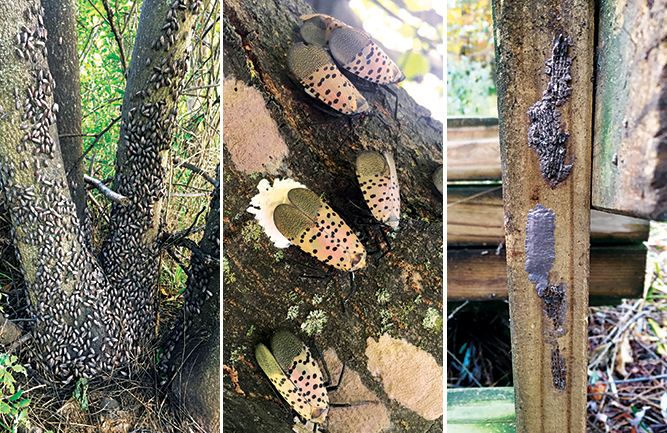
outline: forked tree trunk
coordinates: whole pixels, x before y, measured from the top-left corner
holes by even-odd
[[[45,47],[49,35],[44,26],[43,11],[37,1],[0,2],[0,43],[7,54],[0,63],[2,118],[0,122],[1,177],[3,194],[11,213],[14,239],[21,262],[36,325],[33,331],[40,353],[34,358],[63,381],[117,369],[131,359],[153,335],[155,321],[154,294],[157,277],[158,232],[160,227],[166,167],[176,114],[176,103],[180,91],[195,15],[202,9],[199,1],[177,0],[172,3],[148,0],[143,5],[123,106],[123,126],[119,145],[114,189],[129,198],[129,205],[112,207],[110,232],[100,263],[93,255],[79,221],[66,179],[66,167],[59,144],[53,95],[55,84],[47,64]],[[50,44],[53,59],[72,58],[59,56],[59,44]]]

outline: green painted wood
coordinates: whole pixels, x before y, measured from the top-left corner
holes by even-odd
[[[514,405],[514,391],[512,387],[501,387],[497,388],[481,388],[447,389],[447,431],[457,433],[487,433],[516,433]]]

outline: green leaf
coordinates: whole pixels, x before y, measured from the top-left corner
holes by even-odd
[[[22,395],[23,391],[24,390],[19,390],[13,395],[9,398],[9,401],[16,401]]]
[[[13,365],[13,370],[20,373],[27,374],[25,367],[19,364],[14,366]]]
[[[4,402],[0,402],[0,413],[5,414],[9,414],[11,410],[11,407],[7,404]]]
[[[409,51],[399,57],[398,63],[408,79],[422,75],[424,75],[430,71],[430,64],[428,58],[421,54]]]
[[[398,33],[405,38],[410,39],[414,38],[416,33],[416,29],[412,26],[405,23],[404,22],[398,30]]]
[[[24,408],[28,406],[31,402],[31,399],[24,399],[18,403],[18,407],[20,408]]]
[[[27,409],[23,409],[19,414],[16,419],[16,424],[17,424],[26,419],[27,419]]]

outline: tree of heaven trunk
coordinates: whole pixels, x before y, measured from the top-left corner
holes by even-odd
[[[0,62],[0,186],[12,220],[12,234],[24,276],[34,321],[32,332],[36,341],[33,360],[65,382],[114,370],[126,364],[151,337],[155,325],[154,294],[157,278],[158,236],[163,209],[165,167],[177,111],[176,105],[187,66],[187,48],[190,43],[194,18],[203,7],[199,1],[179,0],[169,3],[147,0],[143,5],[123,106],[123,123],[118,150],[114,190],[126,196],[130,204],[112,206],[109,234],[99,263],[90,248],[92,244],[82,229],[66,180],[67,169],[59,144],[53,95],[56,84],[47,65],[48,45],[55,60],[59,58],[59,44],[48,44],[49,31],[45,28],[44,12],[38,1],[6,2],[0,2],[0,46],[7,55]]]

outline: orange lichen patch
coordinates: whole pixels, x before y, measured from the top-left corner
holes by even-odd
[[[358,315],[358,317],[362,319],[366,325],[366,330],[374,336],[376,335],[376,334],[371,327],[370,323],[363,314],[362,310],[355,304],[352,301],[348,304],[350,305],[354,308]]]
[[[241,388],[238,382],[238,373],[233,367],[229,367],[225,365],[223,365],[223,374],[229,375],[232,381],[232,383],[234,387],[235,392],[243,396],[247,395],[244,392]]]
[[[367,404],[350,407],[332,407],[329,412],[330,420],[327,430],[331,433],[347,433],[351,432],[364,433],[377,433],[391,426],[387,408],[381,402],[374,393],[364,386],[358,373],[346,366],[341,385],[338,390],[329,392],[329,399],[331,403],[353,403],[370,402]],[[324,357],[332,377],[332,381],[336,384],[340,375],[342,365],[333,349],[329,348],[324,352]]]
[[[367,348],[365,353],[368,358],[368,368],[374,376],[381,377],[386,392],[389,397],[428,420],[434,420],[443,415],[443,369],[429,353],[418,348],[403,340],[394,339],[385,333],[378,342],[371,338],[367,338]]]
[[[418,273],[416,267],[405,263],[401,270],[404,283],[417,292],[421,294],[422,290],[421,280],[422,278],[420,273]]]
[[[288,148],[266,106],[266,102],[261,92],[256,88],[247,86],[241,81],[234,79],[228,79],[223,82],[223,107],[225,128],[223,128],[223,140],[225,148],[229,151],[235,166],[239,169],[247,173],[267,171],[272,174],[278,174],[278,170],[287,154]]]

